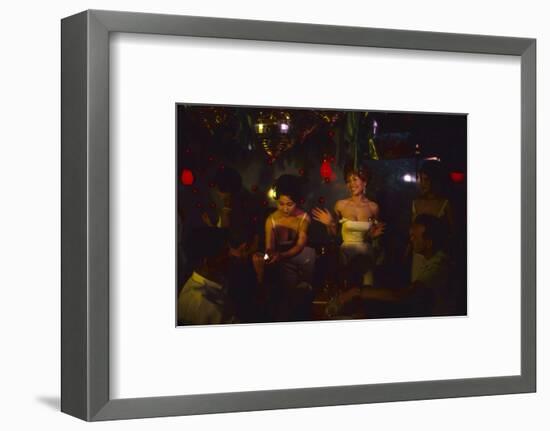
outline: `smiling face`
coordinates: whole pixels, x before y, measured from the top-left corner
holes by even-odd
[[[277,202],[279,211],[280,211],[286,216],[290,216],[294,211],[296,207],[296,204],[289,196],[285,195],[280,195]]]
[[[367,182],[358,175],[353,173],[348,175],[346,180],[346,184],[349,191],[352,196],[363,195]]]

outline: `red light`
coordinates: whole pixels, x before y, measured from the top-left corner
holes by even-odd
[[[464,181],[465,177],[465,173],[461,172],[451,172],[450,175],[451,180],[456,183],[461,183]]]
[[[194,182],[194,177],[192,171],[188,169],[183,169],[180,177],[182,184],[188,186],[193,184]]]
[[[330,181],[330,180],[332,176],[332,169],[329,162],[325,159],[321,165],[320,170],[321,177],[326,181]]]

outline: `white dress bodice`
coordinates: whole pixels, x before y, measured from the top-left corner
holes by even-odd
[[[367,233],[372,226],[372,221],[355,221],[343,218],[340,221],[342,227],[341,231],[343,241],[340,247],[342,256],[345,262],[349,262],[357,256],[369,256],[372,252],[368,242],[366,242],[366,237]],[[371,266],[366,267],[363,276],[363,285],[373,285],[373,272]]]
[[[366,235],[373,224],[369,221],[355,221],[343,218],[339,221],[342,225],[342,238],[344,244],[354,244],[365,243]]]

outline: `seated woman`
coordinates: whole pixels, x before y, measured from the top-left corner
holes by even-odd
[[[347,274],[351,267],[358,267],[358,260],[363,267],[363,285],[372,286],[374,261],[373,250],[370,240],[378,237],[384,232],[384,224],[377,221],[379,210],[379,206],[364,195],[367,184],[367,176],[365,171],[358,169],[349,171],[346,175],[346,184],[350,194],[349,198],[336,201],[334,209],[336,219],[341,225],[342,243],[340,247],[340,254],[342,266]],[[331,235],[337,235],[337,224],[331,212],[325,209],[315,208],[312,212],[314,219],[324,224]]]
[[[453,221],[451,205],[444,193],[445,174],[438,161],[424,161],[420,169],[419,176],[419,195],[412,203],[412,214],[411,221],[414,222],[419,215],[430,215],[442,220],[448,232],[452,232]],[[425,259],[421,254],[412,252],[411,279],[413,282],[417,279],[422,268],[425,263]],[[410,245],[407,254],[412,250]]]
[[[308,303],[311,299],[312,288],[311,284],[316,256],[313,248],[307,246],[307,233],[310,222],[308,214],[297,205],[300,200],[300,193],[299,178],[289,175],[283,175],[276,181],[276,191],[277,209],[267,219],[265,224],[266,270],[277,268],[279,283],[274,287],[272,298],[275,303],[274,318],[278,320],[298,320],[307,318],[309,312]]]

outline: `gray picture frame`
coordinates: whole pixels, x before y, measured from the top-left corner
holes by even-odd
[[[61,411],[88,421],[336,405],[534,392],[536,388],[536,39],[364,28],[306,24],[89,10],[61,20],[62,83],[61,88],[62,235],[61,296]],[[441,51],[519,56],[521,60],[521,144],[521,199],[521,374],[510,376],[293,389],[125,399],[111,399],[109,392],[109,37],[112,32],[140,33],[233,39]]]

